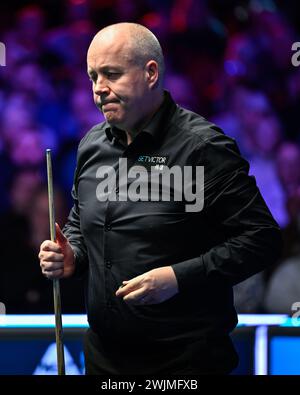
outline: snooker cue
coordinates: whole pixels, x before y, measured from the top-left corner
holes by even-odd
[[[56,346],[57,352],[57,357],[58,375],[65,375],[64,347],[63,344],[62,320],[61,309],[61,303],[60,288],[59,279],[53,279],[53,291],[54,301],[55,323]],[[51,159],[51,149],[46,149],[47,168],[48,190],[49,213],[50,229],[50,233],[51,241],[56,242],[55,221],[54,205],[53,186],[52,164]]]

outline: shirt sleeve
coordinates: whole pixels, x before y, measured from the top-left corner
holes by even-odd
[[[69,241],[74,252],[75,258],[75,268],[74,277],[81,277],[87,269],[88,265],[88,257],[87,250],[82,233],[80,227],[80,222],[79,207],[77,195],[77,181],[76,183],[77,175],[76,177],[77,171],[75,171],[73,187],[71,192],[74,204],[69,214],[67,222],[64,227],[62,231]]]
[[[196,287],[211,278],[217,276],[221,278],[229,284],[234,285],[263,270],[277,260],[282,248],[282,241],[280,228],[272,216],[257,187],[254,176],[248,176],[249,166],[247,161],[241,157],[240,153],[235,141],[217,130],[211,137],[201,142],[195,151],[195,163],[204,167],[204,217],[207,221],[204,226],[210,236],[210,248],[200,256],[171,265],[178,280],[179,292],[194,286]]]

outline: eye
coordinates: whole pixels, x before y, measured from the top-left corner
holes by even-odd
[[[105,74],[107,78],[111,79],[115,79],[120,78],[118,77],[122,74],[119,72],[113,72],[107,71]]]
[[[95,82],[97,79],[97,75],[95,74],[90,74],[89,76],[89,80],[93,82]]]

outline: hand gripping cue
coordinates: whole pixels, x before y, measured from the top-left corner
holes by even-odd
[[[55,329],[56,339],[57,357],[58,375],[65,375],[64,347],[63,344],[62,320],[61,309],[61,305],[60,288],[59,279],[53,279],[54,310],[55,312]],[[46,149],[47,168],[48,190],[49,213],[50,227],[50,233],[51,241],[56,242],[55,221],[53,189],[52,163],[51,160],[51,149]]]

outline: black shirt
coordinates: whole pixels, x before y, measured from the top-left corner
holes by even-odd
[[[151,121],[136,137],[128,147],[121,131],[111,127],[105,122],[93,127],[82,140],[79,145],[73,190],[74,204],[64,231],[74,249],[76,258],[76,274],[86,273],[86,300],[88,319],[91,328],[103,338],[120,342],[172,344],[186,344],[206,338],[227,336],[236,327],[237,317],[233,303],[232,286],[275,262],[281,248],[281,236],[279,228],[269,211],[256,185],[254,177],[248,176],[249,164],[242,158],[234,140],[225,135],[220,129],[200,116],[176,105],[167,91],[164,102]],[[138,163],[141,156],[149,158],[147,171],[156,166],[160,157],[168,167],[204,166],[204,208],[198,212],[187,212],[183,201],[99,201],[95,194],[100,181],[96,176],[99,166],[113,166],[117,171],[119,158],[128,158],[129,167]],[[173,267],[179,286],[179,293],[163,303],[143,306],[130,306],[114,295],[121,283],[155,268],[169,265]]]

